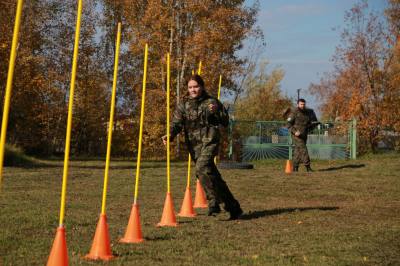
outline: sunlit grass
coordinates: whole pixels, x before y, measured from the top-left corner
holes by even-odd
[[[155,228],[160,219],[166,192],[166,171],[164,162],[144,162],[140,177],[139,200],[143,234],[146,242],[136,245],[125,245],[117,242],[123,235],[127,224],[133,198],[135,163],[127,161],[113,162],[110,173],[107,213],[113,253],[118,257],[108,265],[339,265],[396,265],[400,263],[400,169],[398,154],[388,156],[372,156],[355,161],[319,161],[312,164],[317,171],[309,174],[302,169],[298,174],[287,175],[283,173],[285,161],[257,162],[254,170],[222,170],[223,176],[234,194],[241,203],[246,214],[239,221],[226,221],[228,214],[224,212],[217,217],[208,217],[202,209],[195,219],[177,219],[180,223],[177,228]],[[0,265],[43,265],[47,260],[58,223],[62,170],[62,162],[48,162],[51,167],[29,168],[6,167],[0,197]],[[70,169],[65,222],[70,265],[93,265],[81,258],[89,251],[95,228],[100,212],[104,162],[100,161],[72,161]],[[172,193],[176,211],[179,211],[186,184],[186,171],[185,162],[172,165]],[[194,194],[194,182],[192,182],[192,194]]]

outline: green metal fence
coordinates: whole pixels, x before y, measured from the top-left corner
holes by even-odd
[[[291,159],[293,152],[293,146],[291,136],[286,126],[286,121],[231,121],[228,136],[229,141],[228,148],[228,155],[229,159],[248,161],[272,158]],[[307,145],[311,159],[356,159],[356,120],[343,122],[324,122],[317,126],[313,131],[309,133]]]

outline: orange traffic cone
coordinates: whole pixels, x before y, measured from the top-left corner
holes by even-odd
[[[183,217],[195,217],[196,215],[196,213],[194,212],[192,200],[191,194],[190,187],[187,187],[185,193],[184,199],[182,204],[180,212],[178,215],[178,216]]]
[[[54,240],[52,248],[47,262],[47,266],[67,266],[68,264],[68,257],[66,243],[65,233],[65,229],[62,225],[57,228],[56,236]]]
[[[287,160],[286,163],[285,173],[288,174],[292,173],[293,167],[292,162],[291,160]]]
[[[140,223],[139,208],[137,204],[133,204],[127,228],[124,237],[118,242],[125,243],[139,243],[144,241],[142,234],[141,227]]]
[[[171,193],[167,193],[167,195],[165,201],[164,207],[162,215],[161,220],[157,225],[158,227],[167,226],[177,226],[177,224],[175,214]]]
[[[196,191],[194,203],[193,207],[196,208],[207,208],[208,206],[204,190],[203,189],[201,184],[200,183],[199,179],[197,179],[196,186]]]
[[[105,214],[101,214],[100,217],[96,230],[94,238],[90,252],[85,257],[86,259],[97,260],[109,260],[113,258],[114,257],[111,252],[110,241],[108,230],[107,219]]]

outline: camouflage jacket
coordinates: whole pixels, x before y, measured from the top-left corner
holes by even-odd
[[[220,137],[219,126],[220,125],[227,127],[229,123],[229,117],[226,110],[220,101],[204,92],[200,97],[193,99],[185,96],[182,101],[177,106],[172,121],[170,132],[171,141],[184,129],[185,139],[190,146],[194,146],[200,143],[214,142],[218,142]],[[213,112],[208,109],[209,104],[213,104],[217,105],[217,110]]]
[[[288,128],[293,135],[294,135],[296,131],[300,131],[300,137],[305,138],[306,138],[309,131],[311,130],[318,124],[316,115],[313,109],[309,109],[301,110],[297,107],[289,116],[287,120],[288,122]]]

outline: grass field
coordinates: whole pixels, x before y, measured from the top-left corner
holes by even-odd
[[[302,173],[287,175],[283,174],[284,161],[267,161],[255,163],[255,170],[222,170],[223,176],[245,211],[245,215],[239,221],[226,221],[228,214],[222,213],[216,217],[208,217],[205,210],[200,210],[196,218],[177,219],[180,223],[177,228],[155,228],[156,223],[160,220],[166,192],[166,174],[165,163],[144,163],[141,173],[139,196],[142,230],[146,241],[141,244],[127,245],[118,243],[118,239],[124,234],[133,200],[134,164],[130,162],[113,162],[110,175],[107,213],[113,253],[118,257],[107,264],[112,265],[400,265],[400,156],[392,154],[371,156],[354,161],[322,161],[314,163],[315,173]],[[0,265],[43,265],[47,260],[58,223],[62,170],[62,162],[51,162],[49,167],[25,168],[5,168],[3,186],[0,195]],[[65,221],[70,265],[90,265],[103,263],[86,261],[82,258],[89,250],[100,211],[104,161],[76,161],[71,164],[68,186],[66,217]],[[172,192],[176,211],[180,209],[186,182],[186,168],[184,163],[174,163],[172,167]]]

